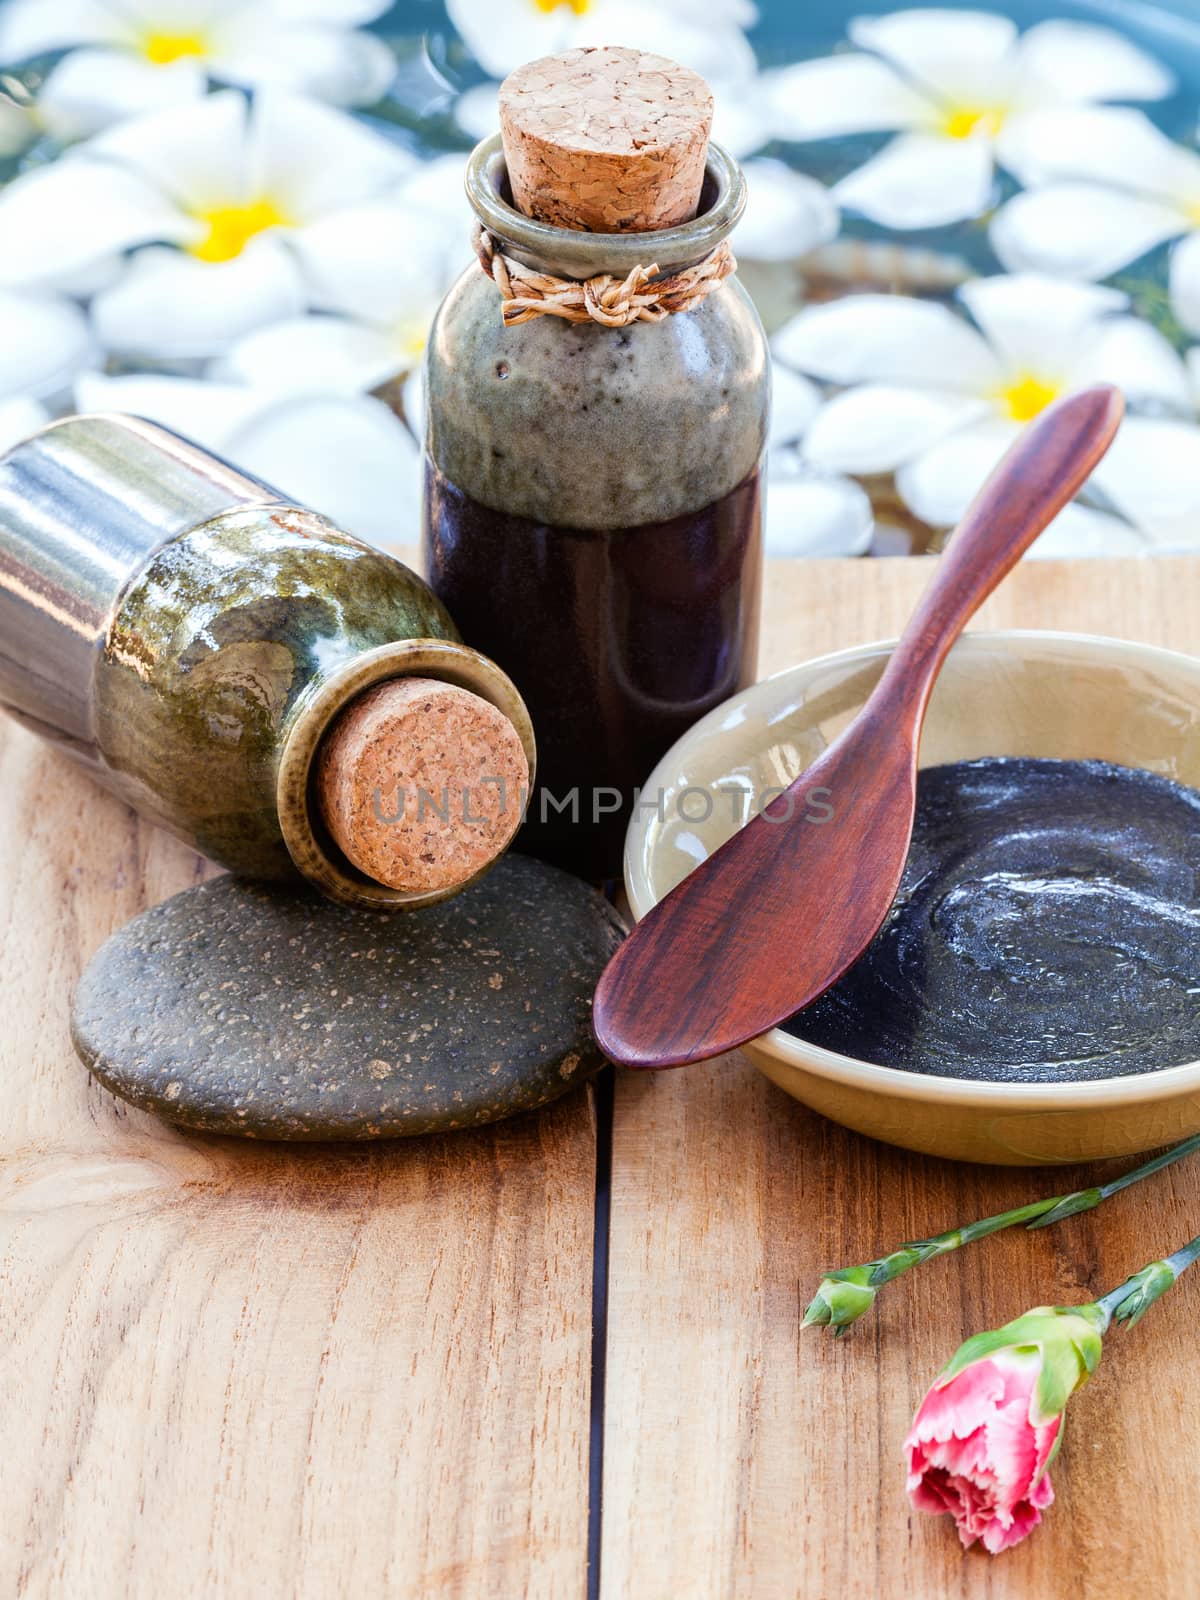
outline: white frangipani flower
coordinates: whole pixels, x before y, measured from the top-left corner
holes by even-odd
[[[770,557],[850,557],[864,555],[872,542],[874,517],[870,499],[860,485],[842,475],[820,472],[790,452],[776,452],[769,461],[764,493],[764,549]]]
[[[475,263],[470,241],[470,211],[462,187],[463,157],[451,155],[430,161],[385,199],[346,208],[313,225],[307,242],[311,302],[337,315],[302,315],[266,324],[237,340],[209,374],[288,393],[350,394],[368,392],[420,365],[431,321],[444,292],[459,273]]]
[[[944,304],[886,295],[861,295],[802,311],[774,337],[776,357],[806,374],[843,388],[819,411],[805,434],[805,458],[825,470],[862,475],[894,473],[898,492],[913,513],[934,526],[952,526],[1023,426],[1059,397],[1102,380],[1119,384],[1130,403],[1190,417],[1193,404],[1187,369],[1170,344],[1148,323],[1127,314],[1128,298],[1112,289],[1028,275],[975,279],[958,292],[975,325]],[[1124,424],[1116,444],[1090,481],[1123,515],[1147,529],[1146,507],[1164,519],[1200,506],[1200,427],[1153,417],[1131,417]],[[1075,505],[1063,528],[1112,540],[1111,518],[1094,524],[1096,513]]]
[[[415,160],[341,111],[275,90],[260,91],[251,108],[241,92],[229,90],[110,129],[51,165],[25,175],[0,192],[0,285],[36,282],[81,272],[139,245],[116,281],[96,294],[91,309],[101,342],[126,356],[156,359],[212,355],[248,329],[317,305],[341,305],[363,250],[373,248],[374,196],[395,191],[415,167]],[[409,236],[421,226],[410,211],[405,218]]]
[[[1005,137],[1004,160],[1024,184],[1040,186],[1013,199],[996,215],[991,228],[992,244],[1003,263],[1012,270],[1039,270],[1092,279],[1107,277],[1168,240],[1181,239],[1170,258],[1171,300],[1181,321],[1192,333],[1200,333],[1200,153],[1170,141],[1141,111],[1117,108],[1083,108],[1043,113]]]
[[[841,223],[838,210],[826,186],[776,160],[758,157],[745,163],[744,170],[747,182],[747,206],[732,242],[737,254],[748,259],[768,261],[791,261],[836,237]]]
[[[749,0],[706,0],[702,8],[683,0],[446,0],[449,18],[482,68],[498,80],[527,61],[572,48],[616,43],[663,55],[695,70],[715,85],[750,80],[756,68],[753,52],[741,29],[755,20],[756,10]]]
[[[982,214],[992,200],[998,140],[1019,129],[1026,118],[1045,107],[1110,100],[1155,100],[1170,94],[1175,84],[1170,72],[1112,29],[1063,20],[1042,21],[1020,36],[1012,20],[990,12],[916,9],[854,19],[848,31],[858,51],[795,65],[766,75],[768,103],[777,137],[803,141],[856,134],[895,131],[899,134],[878,154],[835,186],[835,199],[884,226],[901,229],[935,227]]]
[[[18,398],[30,400],[50,399],[69,389],[79,371],[94,363],[97,353],[86,315],[72,300],[50,293],[0,290],[0,402]]]
[[[819,386],[777,362],[772,369],[772,395],[764,492],[764,544],[768,556],[858,556],[870,546],[874,528],[872,504],[860,485],[844,476],[815,469],[801,457],[800,442],[822,406]]]
[[[196,0],[9,0],[0,7],[0,65],[10,65],[54,51],[69,51],[49,73],[35,109],[36,118],[56,139],[82,138],[125,116],[162,108],[202,94],[210,80],[253,87],[281,85],[343,105],[368,104],[382,97],[395,73],[395,59],[381,40],[355,29],[355,24],[372,20],[387,9],[388,0]]]
[[[126,412],[167,425],[362,537],[383,546],[414,543],[420,514],[421,477],[419,452],[408,429],[382,401],[363,396],[281,395],[277,389],[159,376],[107,376],[92,374],[79,379],[75,396],[78,409]]]

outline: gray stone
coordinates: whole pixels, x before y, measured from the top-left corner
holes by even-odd
[[[82,1061],[115,1094],[194,1130],[267,1139],[302,1140],[382,1138],[479,1125],[545,1104],[604,1065],[590,1030],[592,992],[621,935],[624,927],[608,902],[584,883],[539,861],[509,854],[488,876],[453,900],[411,913],[378,913],[227,876],[187,891],[142,914],[109,940],[90,963],[75,995],[71,1034]]]

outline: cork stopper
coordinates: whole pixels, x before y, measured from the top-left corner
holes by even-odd
[[[505,157],[515,205],[527,215],[564,228],[602,233],[637,232],[668,228],[693,219],[700,203],[714,98],[702,77],[664,57],[622,47],[579,48],[541,59],[515,70],[500,87],[500,118]]]
[[[317,799],[327,828],[346,857],[366,876],[393,889],[421,893],[452,888],[471,879],[505,849],[519,826],[530,770],[517,730],[504,714],[480,696],[445,682],[414,677],[391,679],[358,696],[339,716],[319,751],[317,773]]]

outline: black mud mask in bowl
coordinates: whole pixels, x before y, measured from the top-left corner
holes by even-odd
[[[835,987],[785,1026],[794,1036],[846,1056],[914,1072],[995,1082],[1065,1082],[1151,1072],[1200,1058],[1200,792],[1146,771],[1098,761],[988,758],[930,768],[920,773],[916,825],[906,871],[893,910],[867,952]]]

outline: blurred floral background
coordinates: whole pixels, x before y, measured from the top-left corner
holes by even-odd
[[[627,43],[674,56],[707,76],[717,97],[715,133],[745,163],[752,199],[735,247],[772,338],[777,374],[767,500],[768,547],[776,554],[901,554],[935,547],[1019,427],[1065,391],[1105,378],[1125,387],[1131,412],[1106,463],[1038,544],[1037,554],[1106,555],[1200,548],[1200,21],[1193,0],[1069,0],[931,9],[741,0],[298,0],[0,0],[0,448],[70,408],[127,410],[176,428],[383,545],[413,543],[420,509],[420,362],[430,319],[445,288],[472,261],[461,175],[465,151],[496,126],[496,82],[521,61],[578,43]]]

